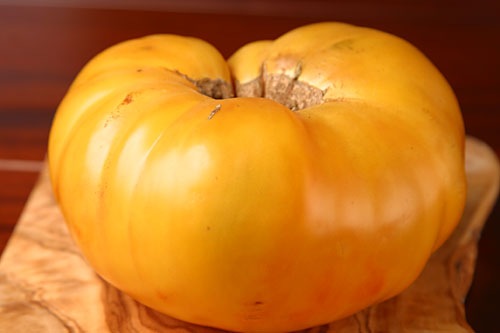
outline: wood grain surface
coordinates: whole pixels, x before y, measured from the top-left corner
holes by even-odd
[[[218,330],[185,323],[154,311],[140,304],[100,279],[87,264],[70,237],[61,214],[53,197],[46,169],[41,174],[12,237],[9,242],[0,261],[0,332],[169,332],[214,333]],[[432,257],[418,280],[399,296],[364,310],[346,319],[306,330],[308,332],[438,332],[471,332],[472,328],[467,323],[463,302],[472,281],[477,253],[477,243],[484,223],[497,197],[500,177],[500,170],[495,153],[484,142],[469,137],[467,141],[466,162],[468,189],[467,205],[462,220],[450,239]]]

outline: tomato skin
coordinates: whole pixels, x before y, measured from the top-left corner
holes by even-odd
[[[71,233],[90,265],[108,282],[152,308],[189,322],[236,331],[291,331],[336,320],[400,293],[416,279],[432,252],[444,242],[458,222],[465,202],[464,131],[457,101],[445,79],[423,55],[406,42],[385,33],[338,23],[322,23],[299,28],[274,41],[259,42],[242,48],[226,62],[212,46],[198,39],[169,35],[158,35],[124,42],[97,55],[79,74],[57,111],[49,141],[49,163],[53,188]],[[268,98],[244,97],[214,99],[198,92],[197,81],[206,78],[239,84],[267,79],[263,76],[296,75],[295,79],[321,90],[322,102],[294,111]]]

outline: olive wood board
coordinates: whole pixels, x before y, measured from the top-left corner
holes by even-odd
[[[87,264],[71,239],[51,191],[47,170],[45,168],[34,188],[11,238],[0,260],[0,332],[51,332],[164,332],[215,333],[219,330],[186,323],[161,314],[138,303],[99,278]],[[483,226],[497,198],[500,175],[498,160],[491,148],[477,139],[468,136],[466,143],[466,167],[468,186],[468,198],[463,218],[451,237],[431,258],[417,281],[401,294],[380,304],[370,307],[342,320],[305,330],[309,332],[462,332],[474,331],[467,322],[463,303],[472,282],[477,254],[477,246]]]

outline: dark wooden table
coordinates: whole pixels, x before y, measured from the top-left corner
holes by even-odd
[[[54,111],[76,73],[89,58],[107,46],[122,40],[147,34],[163,32],[198,36],[216,45],[224,55],[228,56],[240,46],[251,40],[273,38],[290,29],[307,23],[325,20],[341,21],[378,28],[399,35],[419,47],[438,66],[454,88],[462,107],[467,133],[485,141],[500,155],[500,6],[497,1],[379,1],[376,5],[370,1],[284,0],[275,1],[173,0],[117,1],[73,1],[64,7],[64,1],[49,0],[37,7],[28,0],[0,1],[0,255],[9,238],[41,168],[46,151],[48,135]],[[480,242],[475,279],[466,301],[468,320],[478,332],[493,332],[499,329],[498,310],[500,306],[500,206],[497,202],[488,220]]]

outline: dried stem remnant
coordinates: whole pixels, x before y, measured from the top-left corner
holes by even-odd
[[[233,88],[230,82],[227,82],[221,79],[214,79],[205,78],[194,82],[199,92],[207,96],[217,99],[221,99],[234,97]]]
[[[283,74],[270,74],[265,76],[265,84],[264,97],[274,100],[284,105],[293,111],[295,111],[319,104],[323,101],[323,91],[306,83],[297,80]]]
[[[200,79],[194,79],[178,71],[174,71],[176,73],[195,85],[198,91],[202,94],[215,99],[222,99],[234,97],[234,92],[233,87],[231,83],[219,78],[219,79],[204,78]]]
[[[291,77],[285,74],[273,74],[265,72],[255,79],[245,83],[235,82],[235,88],[233,93],[233,87],[230,82],[227,82],[221,79],[206,79],[196,80],[188,79],[195,84],[199,92],[207,96],[217,99],[231,98],[235,96],[242,97],[259,97],[268,98],[286,106],[293,111],[299,110],[320,104],[324,101],[324,91],[318,88],[299,80],[298,77]]]
[[[291,77],[284,74],[272,74],[264,73],[263,75],[251,81],[242,84],[237,81],[235,85],[236,95],[242,97],[262,97],[271,99],[286,106],[293,111],[295,111],[323,103],[324,92],[320,89]]]

